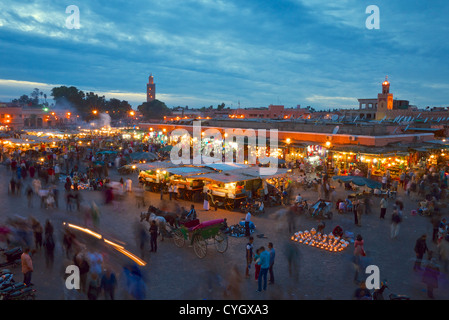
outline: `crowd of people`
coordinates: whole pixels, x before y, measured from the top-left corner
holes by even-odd
[[[416,260],[413,269],[421,273],[429,298],[434,298],[434,289],[438,288],[438,275],[442,272],[447,274],[449,265],[449,247],[448,224],[445,218],[448,196],[447,191],[448,175],[445,168],[437,169],[433,167],[421,171],[405,170],[397,179],[388,174],[381,178],[382,190],[395,191],[396,199],[390,193],[382,192],[378,195],[374,192],[340,199],[337,195],[343,194],[344,187],[333,181],[326,172],[310,180],[311,166],[300,162],[298,180],[293,181],[293,176],[277,180],[275,186],[279,191],[282,204],[287,207],[287,220],[290,234],[298,227],[296,216],[306,213],[304,199],[301,193],[313,194],[316,199],[324,199],[332,203],[332,211],[342,215],[352,214],[355,228],[362,227],[366,215],[378,215],[380,220],[389,219],[391,224],[389,237],[393,240],[399,239],[406,208],[414,207],[409,213],[427,217],[433,228],[432,245],[423,234],[414,245]],[[2,156],[8,169],[9,179],[8,191],[11,197],[26,196],[28,208],[35,208],[35,198],[39,199],[39,208],[51,211],[60,208],[62,194],[66,202],[66,214],[80,212],[84,226],[99,231],[100,210],[95,203],[85,204],[82,190],[104,191],[104,205],[115,204],[128,193],[132,193],[136,200],[136,207],[148,207],[141,185],[133,186],[130,178],[111,181],[109,169],[123,165],[125,156],[141,150],[157,151],[157,147],[152,145],[135,145],[121,141],[113,146],[111,150],[123,150],[119,153],[113,153],[113,159],[105,153],[98,155],[101,145],[101,139],[92,139],[90,147],[62,145],[58,148],[46,149],[26,154],[15,151]],[[58,244],[62,245],[66,265],[76,265],[81,272],[80,291],[64,290],[64,298],[115,299],[118,287],[126,288],[126,298],[145,299],[146,280],[140,269],[134,265],[127,265],[119,269],[112,267],[106,252],[91,248],[67,228],[60,230],[63,236],[58,240],[54,235],[54,226],[49,218],[42,224],[37,218],[16,216],[5,223],[0,230],[5,246],[20,246],[25,248],[22,268],[25,283],[32,283],[33,261],[43,250],[47,268],[51,269],[54,263],[55,251]],[[257,280],[257,292],[267,291],[267,284],[274,283],[275,273],[274,269],[275,253],[272,241],[254,248],[254,238],[247,232],[248,242],[246,246],[245,277]],[[137,244],[144,258],[149,252],[158,253],[159,230],[156,224],[152,223],[145,227],[141,222],[136,230]],[[354,281],[362,284],[362,269],[364,261],[370,254],[361,231],[352,236],[355,272]],[[297,248],[290,246],[287,250],[290,274],[297,268]],[[178,205],[178,213],[192,219],[197,218],[197,213],[193,204],[189,212]],[[177,203],[178,191],[175,185],[168,185],[168,199]],[[325,221],[319,220],[317,229],[324,232]],[[365,298],[364,291],[357,290],[357,298]],[[204,211],[210,211],[209,200],[203,206]],[[342,237],[345,230],[338,230]],[[64,282],[68,278],[64,272]]]

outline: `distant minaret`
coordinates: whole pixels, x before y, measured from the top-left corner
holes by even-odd
[[[388,111],[393,109],[393,95],[390,91],[390,84],[387,76],[385,80],[382,84],[382,93],[378,95],[378,101],[377,105],[376,119],[379,120],[383,119],[386,115]]]
[[[151,102],[151,101],[155,100],[156,93],[155,88],[154,80],[152,75],[149,76],[149,81],[147,85],[147,102]]]

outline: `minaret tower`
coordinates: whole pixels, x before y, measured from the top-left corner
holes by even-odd
[[[379,93],[378,96],[377,108],[376,119],[378,120],[382,120],[387,114],[388,110],[392,110],[393,108],[393,94],[389,92],[390,88],[390,84],[387,76],[385,80],[382,84],[382,93]]]
[[[149,79],[147,86],[147,102],[151,102],[151,101],[155,100],[156,93],[155,88],[154,79],[152,75],[151,76],[150,74]]]

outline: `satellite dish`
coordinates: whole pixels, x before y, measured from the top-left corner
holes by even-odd
[[[398,122],[399,116],[396,116],[394,120],[393,121],[394,124],[397,120]]]
[[[356,122],[359,118],[359,116],[356,116],[356,117],[353,122]]]
[[[339,126],[336,126],[333,130],[332,134],[337,134],[339,130]]]
[[[409,127],[409,126],[408,124],[404,130],[405,133],[408,129]]]
[[[338,121],[339,116],[337,114],[333,114],[335,115],[332,115],[331,119],[333,120],[331,121]]]

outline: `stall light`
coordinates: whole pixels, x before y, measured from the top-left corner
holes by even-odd
[[[329,141],[328,140],[325,144],[328,149],[331,145],[331,142]]]

